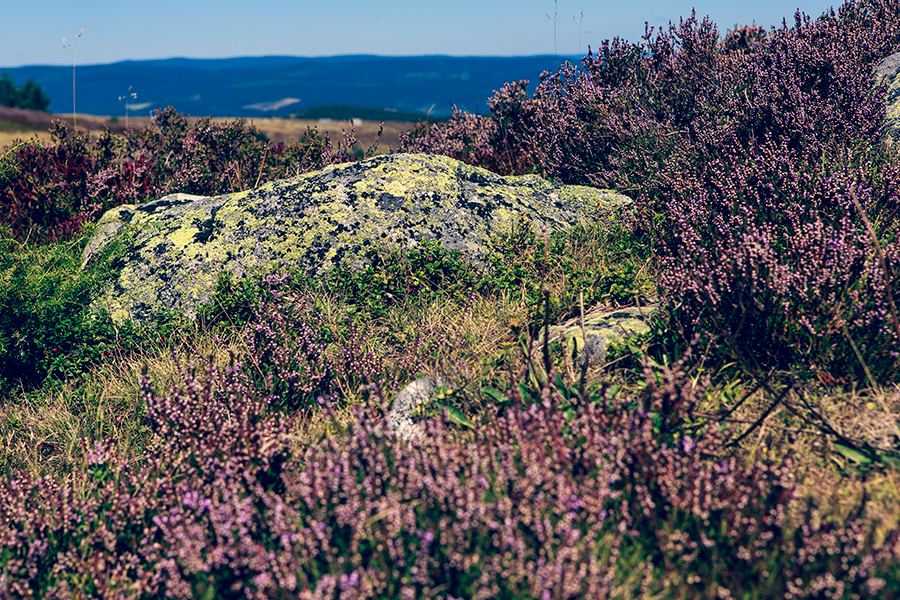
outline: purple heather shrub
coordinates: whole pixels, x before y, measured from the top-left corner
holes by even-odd
[[[648,201],[668,190],[655,187],[659,175],[678,176],[684,161],[699,167],[718,155],[720,147],[736,136],[748,154],[752,142],[761,142],[767,135],[777,141],[786,136],[792,147],[807,147],[814,152],[841,139],[874,139],[881,128],[884,113],[883,96],[873,92],[872,68],[882,58],[899,47],[897,7],[887,2],[845,3],[838,16],[827,14],[815,22],[798,13],[793,28],[784,27],[763,40],[755,53],[723,52],[716,27],[706,18],[698,22],[695,15],[654,35],[649,27],[642,44],[626,44],[617,38],[603,43],[597,55],[589,54],[578,69],[571,65],[542,80],[533,100],[553,109],[539,115],[543,127],[535,132],[537,147],[543,149],[542,164],[554,176],[566,181],[635,191]]]
[[[65,239],[76,234],[83,223],[93,221],[107,209],[126,203],[139,203],[177,192],[201,195],[213,195],[245,190],[265,182],[320,169],[329,164],[351,161],[350,148],[356,141],[352,131],[333,150],[330,138],[311,131],[297,144],[269,144],[257,129],[239,120],[219,125],[207,118],[191,123],[171,106],[155,113],[151,126],[143,130],[127,130],[125,141],[105,131],[94,143],[87,132],[70,132],[62,122],[57,121],[51,131],[54,143],[48,145],[38,142],[22,146],[13,153],[11,173],[0,182],[0,206],[4,207],[3,218],[17,238],[41,242]]]
[[[444,124],[419,123],[414,130],[400,134],[401,152],[440,154],[505,175],[519,175],[538,171],[536,154],[530,133],[536,126],[539,104],[528,98],[527,89],[528,79],[506,84],[487,102],[492,112],[489,117],[459,111],[455,106],[450,120]]]
[[[312,406],[318,397],[331,395],[334,366],[326,353],[329,341],[328,331],[323,331],[323,321],[320,315],[307,318],[306,303],[292,296],[285,296],[282,286],[289,281],[289,276],[272,275],[264,281],[267,289],[254,313],[245,335],[246,354],[253,369],[251,373],[258,376],[257,387],[271,392],[282,406]]]
[[[335,423],[332,434],[298,451],[290,444],[290,417],[272,410],[270,398],[256,392],[241,367],[182,371],[183,385],[159,397],[146,379],[141,386],[156,437],[139,463],[128,463],[106,442],[88,451],[85,471],[59,481],[19,473],[0,482],[0,562],[3,597],[342,598],[604,598],[628,592],[658,593],[667,587],[681,597],[785,597],[885,597],[898,592],[895,578],[900,551],[897,532],[878,540],[873,523],[858,519],[836,524],[820,516],[815,500],[796,499],[790,464],[746,464],[723,448],[724,434],[714,427],[691,433],[657,431],[660,411],[685,412],[703,391],[703,383],[694,384],[678,363],[670,370],[650,371],[644,393],[590,398],[573,412],[560,410],[562,395],[552,386],[535,391],[536,403],[509,408],[463,436],[446,419],[427,421],[428,440],[414,445],[388,436],[381,411],[370,405],[356,406],[350,427]]]
[[[442,341],[427,341],[420,338],[400,349],[391,360],[367,350],[365,335],[350,323],[342,330],[326,323],[322,316],[308,300],[292,293],[290,287],[291,276],[274,274],[264,280],[264,291],[246,330],[245,339],[247,370],[255,388],[270,397],[281,408],[300,409],[315,408],[324,401],[374,383],[392,391],[426,369],[425,358]]]
[[[749,85],[743,88],[750,100],[727,135],[711,135],[694,143],[694,150],[673,151],[655,180],[645,186],[648,210],[662,211],[667,235],[661,286],[676,311],[668,326],[690,333],[699,326],[718,336],[747,366],[803,364],[816,370],[862,375],[867,365],[883,378],[894,379],[899,364],[889,351],[897,346],[899,333],[890,320],[889,305],[898,301],[896,232],[898,168],[874,149],[881,131],[884,109],[884,94],[873,92],[872,69],[879,58],[897,48],[897,12],[880,3],[847,3],[837,16],[829,13],[814,23],[798,14],[794,28],[774,32],[746,64]],[[855,192],[864,210],[881,221],[887,272],[881,267],[861,217],[849,198]]]
[[[401,152],[416,153],[441,154],[467,163],[485,167],[497,164],[496,152],[490,143],[497,135],[497,127],[493,120],[487,117],[461,111],[454,106],[452,116],[447,123],[440,125],[421,122],[412,131],[400,134],[400,148]]]
[[[898,167],[883,164],[873,181],[870,162],[838,169],[821,164],[816,175],[809,174],[815,167],[784,141],[764,144],[758,149],[758,162],[749,164],[725,159],[708,167],[706,187],[695,187],[666,206],[674,231],[662,269],[661,286],[681,308],[669,325],[693,333],[700,318],[708,330],[727,342],[736,354],[752,363],[785,367],[798,362],[838,373],[864,371],[848,339],[853,340],[868,365],[886,375],[897,369],[896,357],[888,352],[899,343],[890,315],[890,292],[898,303],[897,268],[900,264],[900,247],[895,242],[884,245],[888,273],[881,268],[871,238],[861,224],[849,194],[856,193],[869,214],[897,215]],[[675,190],[682,183],[672,181]]]
[[[567,63],[556,74],[544,74],[532,99],[514,94],[516,110],[507,112],[506,130],[536,171],[564,182],[616,188],[635,197],[641,230],[650,237],[662,262],[661,292],[669,310],[668,330],[682,332],[687,340],[698,330],[717,337],[722,350],[752,368],[800,365],[808,369],[862,375],[866,364],[881,382],[896,379],[898,334],[889,307],[899,303],[897,230],[900,175],[896,162],[878,146],[884,123],[886,86],[874,84],[874,65],[900,48],[900,4],[895,0],[857,0],[825,13],[817,21],[797,12],[793,27],[783,26],[764,36],[756,29],[753,52],[737,52],[722,44],[715,24],[693,15],[655,34],[649,27],[641,44],[606,41],[577,67]],[[454,132],[450,124],[432,127],[427,138],[418,142],[422,150],[441,152],[454,145]],[[862,216],[849,199],[856,193],[883,246],[887,269],[882,268]],[[492,168],[509,141],[463,159]],[[494,141],[503,118],[496,115],[478,126]]]
[[[77,234],[83,224],[91,220],[102,210],[102,206],[90,198],[89,181],[96,168],[106,166],[103,161],[108,149],[116,144],[110,134],[102,135],[96,146],[101,158],[96,158],[90,145],[89,136],[86,132],[70,132],[61,121],[56,121],[50,132],[55,144],[45,145],[41,142],[34,142],[19,147],[10,158],[12,166],[11,173],[0,177],[0,204],[3,208],[2,220],[17,239],[27,239],[37,242],[65,239]]]
[[[304,139],[294,145],[269,144],[255,127],[246,125],[242,119],[223,124],[213,123],[209,117],[190,124],[186,117],[171,107],[154,113],[152,126],[140,131],[131,130],[125,150],[128,156],[144,157],[152,166],[149,174],[157,195],[180,192],[202,195],[213,195],[250,189],[261,183],[319,169],[329,164],[351,160],[347,152],[355,141],[352,132],[333,150],[328,136],[320,137],[316,131],[310,131]],[[109,174],[115,179],[117,173],[113,171]]]

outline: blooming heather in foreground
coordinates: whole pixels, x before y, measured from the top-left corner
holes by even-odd
[[[269,410],[267,399],[254,394],[238,364],[224,371],[211,369],[200,377],[187,369],[182,387],[158,397],[146,379],[142,387],[156,439],[141,464],[128,464],[102,443],[89,452],[86,473],[60,482],[19,474],[0,483],[3,595],[22,598],[65,597],[536,598],[601,598],[668,588],[680,597],[841,597],[897,593],[898,543],[896,534],[875,545],[871,525],[859,520],[837,526],[817,517],[815,502],[795,500],[789,465],[748,465],[725,453],[715,429],[689,435],[656,431],[663,406],[677,412],[693,404],[702,390],[679,370],[648,371],[648,385],[642,397],[596,397],[567,415],[554,388],[541,389],[537,403],[510,409],[464,436],[442,421],[428,422],[428,442],[412,446],[386,436],[381,411],[363,407],[355,410],[356,423],[299,452],[291,448],[286,419]]]

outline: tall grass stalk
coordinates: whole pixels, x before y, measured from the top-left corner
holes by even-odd
[[[135,92],[132,92],[132,86],[129,86],[128,91],[125,96],[119,96],[119,101],[125,100],[125,115],[126,119],[125,126],[128,130],[129,105],[131,99],[136,99],[137,96]]]
[[[547,12],[546,15],[549,21],[550,20],[553,26],[554,55],[558,67],[559,63],[557,47],[557,25],[560,19],[558,12],[558,0],[554,0],[554,14],[552,18]]]
[[[578,37],[579,41],[578,46],[578,53],[580,57],[582,50],[582,39],[583,35],[587,35],[591,33],[586,27],[583,28],[581,24],[583,20],[584,11],[582,10],[578,19],[573,16],[573,20],[576,25],[578,32]]]
[[[74,45],[71,43],[67,45],[65,36],[62,40],[62,44],[68,56],[70,52],[73,58],[73,110],[74,128],[76,132],[77,130],[76,92],[76,81],[75,76],[78,41],[83,35],[84,28],[81,28],[79,32],[75,37]],[[84,41],[81,43],[85,44],[88,42]]]

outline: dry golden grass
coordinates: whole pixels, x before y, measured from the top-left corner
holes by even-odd
[[[66,382],[42,393],[22,395],[0,408],[0,462],[5,463],[7,471],[21,468],[31,471],[60,475],[83,468],[85,455],[79,439],[97,440],[114,439],[120,454],[138,459],[151,434],[146,423],[146,409],[140,397],[140,381],[144,371],[158,393],[162,394],[182,384],[178,369],[193,361],[199,364],[211,358],[214,365],[223,369],[230,361],[229,349],[236,349],[233,343],[218,343],[213,337],[190,334],[160,345],[139,355],[114,355],[104,364],[94,368],[87,379]],[[202,367],[198,372],[202,381]]]
[[[846,519],[856,515],[863,504],[878,526],[880,536],[900,525],[900,474],[892,469],[877,468],[872,470],[843,454],[835,444],[833,435],[826,435],[824,431],[829,429],[859,444],[882,450],[896,448],[900,435],[897,424],[900,417],[900,388],[897,384],[866,389],[848,388],[810,382],[791,390],[770,410],[777,398],[790,378],[789,374],[781,374],[783,381],[771,385],[771,391],[761,389],[754,392],[755,382],[734,382],[706,390],[706,404],[694,416],[705,419],[724,414],[731,406],[736,409],[720,422],[733,427],[731,440],[746,434],[738,445],[738,453],[748,461],[778,462],[786,458],[791,460],[799,497],[818,499],[823,502],[823,512],[834,518]]]
[[[287,144],[299,141],[311,129],[317,130],[320,135],[328,134],[334,146],[342,139],[342,133],[349,133],[352,125],[349,121],[324,121],[269,118],[244,119],[261,130],[273,143],[282,142]],[[13,112],[0,110],[0,149],[10,147],[15,140],[27,140],[35,137],[49,144],[51,140],[48,130],[54,119],[61,119],[74,128],[74,116],[70,114],[53,114],[24,111]],[[116,122],[110,122],[108,117],[78,114],[77,121],[79,130],[88,130],[97,134],[104,129],[121,134],[125,129],[125,119],[121,118]],[[401,133],[412,129],[416,123],[394,122],[385,122],[377,153],[386,153],[391,149],[399,149],[399,137]],[[355,127],[354,134],[365,149],[376,141],[380,123],[373,121],[365,121]],[[130,117],[128,121],[128,127],[140,129],[147,127],[150,121],[150,117]],[[212,122],[221,123],[233,122],[235,118],[214,118]],[[190,121],[197,121],[197,117],[191,117]]]
[[[8,148],[13,146],[17,141],[24,141],[33,139],[37,139],[45,143],[51,143],[51,136],[47,130],[39,131],[26,128],[14,127],[10,124],[6,122],[0,122],[0,152],[4,152]]]

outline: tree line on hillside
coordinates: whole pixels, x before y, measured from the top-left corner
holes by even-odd
[[[449,120],[449,118],[440,118],[427,114],[361,106],[333,105],[323,105],[291,113],[287,118],[302,119],[318,119],[349,120],[356,118],[368,121],[401,122],[417,122],[421,121],[434,122],[441,122]]]
[[[50,98],[39,83],[34,78],[30,78],[21,86],[17,86],[5,70],[0,78],[0,106],[46,111],[50,104]]]

